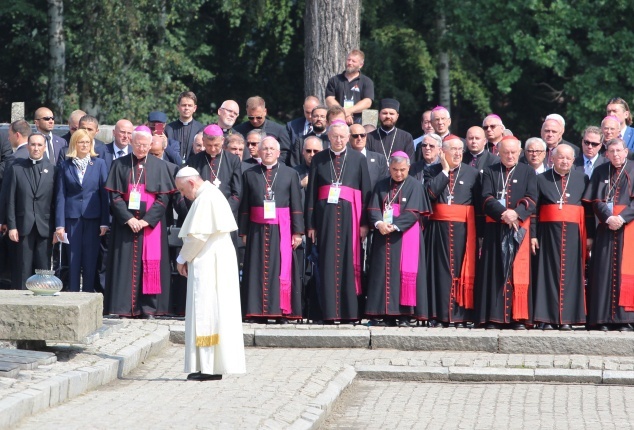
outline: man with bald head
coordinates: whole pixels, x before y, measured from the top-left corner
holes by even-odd
[[[634,185],[631,179],[634,175],[634,163],[627,160],[628,150],[624,141],[618,138],[614,138],[606,142],[606,151],[605,155],[609,162],[596,167],[583,197],[584,201],[591,202],[598,222],[593,245],[587,296],[587,323],[589,327],[605,331],[610,330],[631,331],[634,318],[634,233]]]
[[[204,128],[203,124],[195,120],[193,116],[197,109],[197,96],[191,91],[186,91],[179,94],[177,100],[177,109],[179,113],[179,119],[170,123],[165,126],[164,133],[168,138],[180,142],[180,160],[187,160],[193,153],[193,144],[195,135]],[[174,154],[169,155],[175,159]],[[170,153],[169,149],[167,152]]]
[[[367,134],[364,127],[360,124],[352,124],[350,127],[350,147],[355,150],[361,152],[366,158],[368,169],[370,176],[372,191],[378,181],[389,176],[389,170],[387,165],[387,161],[384,155],[377,152],[371,151],[366,148]]]
[[[67,141],[53,133],[55,122],[55,117],[52,111],[45,107],[40,107],[35,111],[34,122],[37,131],[43,134],[46,138],[46,147],[45,156],[51,164],[55,165],[57,161],[62,148],[68,146]]]
[[[501,118],[495,114],[490,114],[484,118],[482,125],[487,141],[486,147],[488,151],[497,156],[498,150],[498,144],[504,136],[505,127],[502,122]]]
[[[620,126],[618,118],[614,116],[606,116],[601,123],[601,131],[603,134],[603,147],[601,153],[605,151],[606,143],[613,139],[618,138],[620,131]]]
[[[240,109],[238,103],[233,100],[225,100],[220,107],[217,112],[218,116],[218,126],[222,129],[225,136],[226,137],[234,133],[233,127],[240,113]]]
[[[72,135],[79,127],[79,121],[86,113],[82,110],[75,110],[68,116],[68,122],[69,132],[62,136],[65,141],[69,143]]]
[[[344,120],[334,120],[327,131],[331,147],[315,155],[312,160],[306,195],[305,216],[307,236],[318,247],[319,253],[318,275],[320,280],[317,289],[324,321],[354,321],[359,320],[358,297],[361,293],[362,252],[361,242],[368,233],[366,207],[370,194],[370,180],[366,162],[362,154],[347,147],[350,135],[349,128]]]
[[[114,141],[94,148],[100,158],[105,159],[108,170],[110,170],[113,160],[128,155],[131,136],[134,129],[133,125],[128,119],[121,119],[116,122],[113,132]]]
[[[586,251],[585,211],[582,199],[588,178],[582,171],[574,169],[574,149],[566,144],[560,144],[553,151],[553,168],[537,176],[537,217],[532,219],[531,236],[531,250],[536,260],[533,286],[534,296],[533,319],[535,323],[541,323],[543,329],[571,330],[572,324],[585,324],[585,303],[584,278]]]
[[[309,133],[312,129],[311,115],[314,108],[320,104],[319,99],[315,96],[312,95],[305,98],[302,108],[303,110],[303,116],[299,117],[287,122],[286,127],[291,144],[292,144],[299,138]]]
[[[505,136],[498,145],[501,162],[485,168],[482,180],[482,196],[486,222],[482,252],[476,284],[475,304],[479,322],[488,328],[510,327],[516,329],[526,329],[525,324],[530,321],[531,298],[530,281],[530,257],[529,242],[530,216],[534,214],[537,197],[536,178],[534,171],[528,164],[518,163],[521,149],[520,141],[514,136]],[[516,247],[515,257],[511,265],[504,267],[502,254],[509,250],[503,246],[503,239],[508,240],[508,235],[519,231],[524,234]]]

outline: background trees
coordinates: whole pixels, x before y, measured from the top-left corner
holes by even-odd
[[[395,97],[402,102],[400,125],[417,135],[421,111],[440,103],[441,94],[449,94],[454,131],[463,135],[469,125],[476,124],[489,112],[499,113],[507,126],[523,139],[537,134],[544,115],[556,112],[567,118],[567,140],[578,141],[578,132],[587,125],[600,123],[606,100],[618,95],[632,102],[634,79],[632,72],[634,31],[629,23],[630,0],[510,0],[504,3],[491,0],[351,0],[347,2],[324,0],[96,0],[15,0],[0,3],[0,122],[9,120],[10,102],[24,100],[30,113],[41,104],[49,104],[60,116],[62,107],[56,104],[62,93],[65,114],[79,106],[108,124],[123,116],[138,122],[144,120],[149,110],[162,109],[175,119],[175,94],[190,88],[199,96],[199,119],[210,122],[218,104],[229,97],[237,100],[242,107],[247,97],[257,94],[265,98],[270,115],[283,122],[299,114],[304,95],[322,87],[305,83],[305,76],[312,82],[319,81],[334,68],[339,72],[345,66],[337,54],[313,54],[333,47],[329,39],[312,37],[315,23],[329,21],[312,20],[305,7],[317,4],[324,10],[335,4],[343,6],[346,19],[356,20],[356,5],[360,3],[360,46],[366,53],[365,71],[375,82],[376,98]],[[64,61],[51,68],[51,58],[62,59],[49,46],[49,4],[63,5]],[[448,70],[448,83],[441,79],[440,70]],[[444,33],[437,29],[444,13]],[[446,57],[449,69],[438,68]],[[319,71],[317,80],[310,80],[312,71]]]

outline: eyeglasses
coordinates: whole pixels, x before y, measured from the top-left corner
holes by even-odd
[[[489,130],[489,129],[493,130],[494,129],[498,126],[500,125],[497,124],[492,124],[494,125],[489,125],[481,127],[485,130]]]
[[[315,149],[305,149],[305,151],[306,153],[315,154],[319,152],[319,150]]]
[[[367,135],[367,133],[361,133],[357,134],[351,134],[352,137],[356,139],[357,138],[365,138]]]
[[[238,116],[239,113],[233,110],[228,109],[223,107],[220,108],[220,109],[225,111],[230,114],[236,116]]]
[[[261,120],[265,117],[262,116],[249,116],[247,117],[249,121],[256,120],[260,121]]]
[[[586,144],[584,145],[594,147],[598,147],[602,144],[601,143],[593,142],[587,140],[583,140],[583,144]]]
[[[54,121],[55,117],[53,116],[45,116],[47,117],[42,117],[38,119],[35,120],[53,121]]]
[[[525,150],[526,153],[530,155],[536,155],[541,154],[547,152],[544,150]]]
[[[258,142],[247,142],[248,146],[256,146],[260,143]]]
[[[435,147],[435,144],[423,143],[422,143],[419,145],[423,148],[428,148],[426,147],[433,148]]]

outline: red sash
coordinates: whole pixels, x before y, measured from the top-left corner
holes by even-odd
[[[474,300],[473,293],[475,274],[476,232],[475,228],[474,207],[469,205],[454,204],[450,205],[437,203],[433,207],[433,213],[430,217],[430,221],[440,221],[461,222],[467,224],[467,233],[465,255],[463,259],[460,277],[452,279],[453,285],[458,285],[456,299],[459,306],[469,309],[474,309]]]
[[[407,230],[403,232],[401,247],[401,259],[400,264],[401,278],[400,305],[405,306],[416,306],[417,279],[418,271],[419,248],[420,244],[420,224],[417,222]],[[393,204],[393,217],[401,215],[400,204]]]
[[[530,223],[530,218],[528,218],[519,225],[526,229],[526,233],[521,244],[516,254],[513,264],[513,298],[512,319],[517,320],[528,319],[528,291],[530,276],[530,241],[529,237]],[[486,216],[486,222],[493,223],[498,222],[488,216]]]
[[[292,311],[291,301],[292,257],[292,236],[291,229],[290,210],[288,207],[282,208],[276,208],[276,219],[264,219],[264,207],[251,207],[250,212],[250,221],[260,224],[279,224],[280,248],[280,273],[279,277],[280,285],[280,308],[283,314],[290,314]]]
[[[361,246],[360,235],[360,221],[362,213],[362,198],[361,191],[345,186],[340,186],[340,193],[339,198],[346,200],[351,203],[352,209],[352,229],[353,241],[352,245],[353,251],[354,270],[355,278],[355,288],[357,296],[361,294],[361,254],[360,250]],[[327,200],[331,186],[330,185],[320,186],[318,193],[318,200]]]
[[[619,302],[619,306],[623,306],[626,311],[634,311],[634,264],[631,263],[634,261],[634,223],[624,224],[623,247],[621,265],[621,280]],[[614,216],[618,215],[629,206],[624,205],[614,205]]]

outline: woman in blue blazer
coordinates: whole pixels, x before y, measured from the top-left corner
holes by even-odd
[[[93,292],[96,278],[98,253],[100,246],[100,237],[107,233],[109,222],[109,209],[108,196],[104,187],[108,174],[105,160],[96,157],[93,139],[85,130],[79,129],[73,133],[65,160],[59,164],[56,179],[56,209],[55,214],[56,228],[55,241],[62,241],[65,232],[68,236],[69,246],[69,255],[70,291],[80,291],[80,277],[83,273],[82,292]]]

